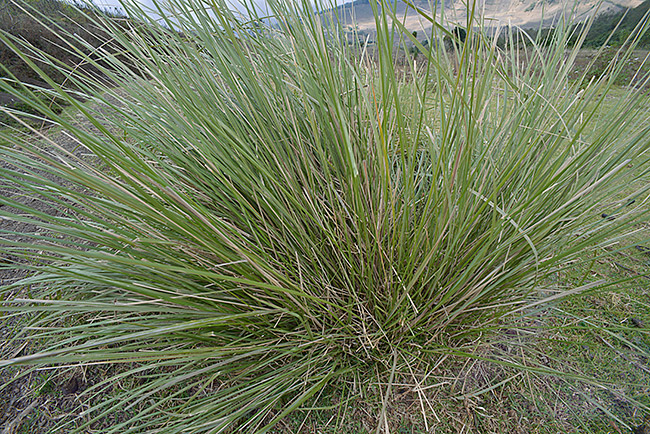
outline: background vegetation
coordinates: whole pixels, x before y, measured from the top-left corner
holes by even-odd
[[[52,59],[56,59],[56,63],[36,60],[36,66],[57,83],[69,86],[72,84],[67,80],[70,72],[79,70],[80,73],[93,75],[98,78],[106,76],[86,58],[98,61],[96,50],[103,44],[107,44],[103,48],[110,52],[114,48],[104,28],[97,25],[96,18],[101,16],[119,23],[122,18],[117,14],[117,10],[110,11],[98,9],[90,4],[86,5],[80,2],[75,5],[57,0],[31,0],[19,3],[9,0],[1,0],[0,5],[0,29],[28,44],[35,49],[47,54]],[[37,88],[52,88],[31,66],[6,45],[2,44],[0,48],[1,79],[18,89],[21,83]],[[10,108],[15,108],[33,115],[37,113],[30,106],[8,92],[0,92],[0,105]],[[41,100],[59,112],[67,103],[61,98],[48,99],[44,92],[39,92]],[[17,125],[9,115],[1,114],[0,119],[4,124]],[[59,67],[61,63],[66,65],[68,73]],[[65,35],[76,35],[71,39]]]
[[[592,23],[584,42],[583,47],[588,48],[597,48],[607,44],[617,47],[623,45],[639,23],[646,19],[648,11],[650,7],[650,1],[646,0],[635,8],[615,13],[605,13],[598,16]],[[650,36],[647,33],[638,40],[638,48],[650,48]]]
[[[650,2],[646,0],[635,8],[626,9],[622,11],[601,13],[586,22],[575,24],[572,30],[573,34],[569,41],[569,45],[575,45],[579,40],[582,32],[586,31],[580,47],[595,49],[607,46],[618,48],[625,44],[638,26],[646,20]],[[535,39],[542,44],[552,44],[555,27],[547,27],[540,29],[523,29],[530,39]],[[645,49],[650,48],[650,39],[646,33],[638,39],[635,44],[637,49]]]

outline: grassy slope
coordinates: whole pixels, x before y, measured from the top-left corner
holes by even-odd
[[[592,48],[600,47],[607,42],[611,45],[618,46],[622,45],[635,28],[644,18],[650,8],[650,0],[645,0],[642,4],[634,8],[619,12],[602,14],[595,19],[585,41],[584,46]],[[646,34],[640,39],[639,48],[650,48],[650,35]]]
[[[56,0],[27,0],[20,5],[9,0],[0,0],[0,30],[5,31],[19,38],[68,65],[76,65],[78,61],[78,56],[70,52],[70,48],[66,46],[65,41],[41,24],[44,18],[50,20],[63,31],[78,35],[92,46],[99,46],[104,40],[105,32],[97,28],[86,13],[81,13],[69,4]],[[23,82],[44,84],[40,77],[23,61],[3,43],[0,43],[0,63],[5,69],[0,73],[0,77],[9,77],[11,73],[17,79]],[[47,74],[58,82],[63,83],[65,78],[58,69],[41,62],[37,62],[38,66],[44,69]],[[89,65],[78,65],[82,70],[97,73],[97,68],[90,69]],[[97,13],[108,16],[105,11],[95,11],[90,17]]]
[[[97,28],[90,18],[99,15],[117,19],[123,19],[116,15],[110,15],[110,11],[98,11],[82,13],[70,5],[58,0],[27,0],[20,5],[10,0],[1,0],[0,5],[0,30],[21,39],[26,43],[42,51],[58,61],[84,72],[98,76],[102,76],[98,69],[85,63],[80,63],[78,55],[73,52],[66,38],[61,38],[56,34],[62,31],[77,35],[94,47],[100,46],[105,38],[105,31]],[[0,79],[25,83],[35,88],[50,88],[35,71],[9,48],[0,41]],[[59,84],[70,86],[69,82],[59,69],[44,62],[36,61],[36,65]],[[5,92],[0,92],[0,105],[30,112],[34,112],[27,105]],[[51,99],[43,95],[43,102],[60,110],[67,104],[63,101]],[[0,117],[0,122],[11,125],[16,125],[15,121],[3,113]],[[92,55],[89,49],[77,43],[73,45],[84,53]],[[52,24],[50,30],[41,24],[45,20],[51,20]],[[52,31],[55,25],[58,31]]]

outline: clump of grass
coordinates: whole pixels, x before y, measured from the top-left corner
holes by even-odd
[[[5,231],[1,251],[32,262],[10,265],[29,268],[35,274],[4,291],[31,284],[33,297],[3,300],[3,310],[37,312],[33,337],[52,340],[48,349],[1,363],[60,365],[106,363],[130,366],[85,393],[91,395],[117,379],[143,377],[86,409],[80,430],[120,408],[133,414],[104,432],[217,432],[226,429],[263,432],[308,403],[315,408],[326,386],[337,386],[354,396],[380,383],[382,428],[393,383],[416,366],[423,371],[447,355],[471,357],[468,348],[507,321],[605,282],[585,280],[581,286],[544,295],[554,288],[551,276],[569,261],[591,260],[593,250],[620,240],[645,216],[646,188],[637,189],[610,206],[616,219],[600,219],[600,208],[622,189],[631,163],[647,168],[650,132],[636,93],[629,92],[620,105],[603,115],[597,109],[623,63],[613,62],[609,73],[580,93],[568,78],[575,52],[564,53],[568,35],[559,30],[547,48],[535,47],[522,68],[513,36],[505,50],[473,28],[482,22],[470,12],[465,41],[446,51],[442,40],[453,35],[435,22],[427,47],[422,46],[383,3],[376,5],[377,48],[370,59],[366,47],[347,43],[343,24],[315,13],[311,2],[272,1],[264,13],[249,5],[244,16],[220,2],[173,1],[158,5],[162,20],[129,3],[124,5],[133,21],[128,24],[97,20],[123,49],[119,57],[107,51],[87,61],[120,86],[117,90],[83,72],[69,75],[69,85],[99,106],[82,105],[69,90],[42,74],[57,96],[75,107],[93,127],[87,129],[52,111],[34,95],[0,84],[63,129],[96,158],[88,160],[40,135],[3,135],[2,158],[11,164],[3,168],[2,219],[38,227],[33,233]],[[31,57],[67,72],[66,66],[5,34],[2,39],[39,72]],[[421,50],[420,62],[407,57],[407,74],[396,70],[394,53],[409,43]],[[49,213],[19,199],[27,194],[63,212]],[[630,128],[630,118],[644,120]],[[84,55],[71,43],[69,50]]]

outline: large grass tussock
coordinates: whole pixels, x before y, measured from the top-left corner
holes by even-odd
[[[307,404],[318,408],[318,398],[329,386],[358,393],[379,382],[384,397],[390,395],[390,383],[416,366],[423,372],[442,356],[462,353],[502,322],[603,282],[587,281],[567,292],[551,292],[554,271],[573,260],[579,262],[633,230],[645,217],[646,190],[621,193],[647,165],[650,130],[636,93],[629,91],[622,104],[606,114],[597,109],[628,52],[623,52],[608,74],[581,91],[568,77],[575,52],[564,53],[569,36],[558,30],[550,47],[528,49],[523,63],[513,35],[504,51],[493,39],[473,30],[481,19],[470,14],[466,43],[445,49],[444,39],[454,35],[435,24],[425,47],[400,25],[388,8],[377,7],[377,44],[350,43],[343,24],[314,13],[310,2],[269,1],[270,11],[231,12],[223,2],[180,1],[158,6],[170,13],[164,26],[130,4],[131,24],[102,23],[123,51],[119,56],[97,49],[87,59],[119,88],[46,58],[39,59],[69,75],[64,87],[42,74],[52,90],[37,89],[68,101],[94,128],[84,128],[12,84],[0,83],[78,141],[78,150],[66,150],[34,133],[3,134],[3,219],[36,226],[37,231],[2,237],[0,249],[14,258],[10,267],[25,267],[35,272],[23,282],[3,288],[5,295],[31,284],[31,302],[4,300],[4,308],[31,312],[39,326],[34,336],[52,338],[51,348],[2,363],[72,364],[102,362],[127,364],[114,375],[147,379],[94,405],[85,413],[87,425],[117,409],[141,409],[105,432],[216,432],[228,426],[258,432]],[[23,195],[41,198],[62,212],[46,213],[20,200]],[[39,52],[4,34],[3,41],[23,54],[27,63]],[[403,54],[413,43],[420,52],[416,60]],[[80,94],[96,104],[79,103]],[[605,209],[614,219],[600,218]]]

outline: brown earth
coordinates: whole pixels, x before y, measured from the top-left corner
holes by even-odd
[[[55,371],[37,366],[33,368],[25,367],[0,368],[0,434],[47,434],[63,420],[73,421],[71,427],[82,423],[85,419],[79,415],[88,404],[80,399],[80,394],[89,387],[101,382],[107,375],[105,366],[75,367]],[[37,352],[42,345],[38,340],[28,339],[24,328],[30,319],[25,315],[11,315],[5,313],[0,319],[0,361]],[[24,259],[0,253],[0,298],[6,300],[17,298],[28,299],[31,295],[29,287],[9,287],[30,274]],[[5,178],[0,177],[0,195],[51,215],[62,215],[65,211],[59,207],[33,197],[25,196]],[[40,130],[43,134],[68,151],[87,161],[95,159],[89,151],[80,146],[78,141],[59,129],[50,127]],[[7,236],[6,232],[29,234],[37,230],[35,225],[0,218],[0,228],[5,234],[1,237],[16,242],[30,242],[32,237],[12,234]],[[74,116],[74,124],[82,129],[96,130],[80,113]],[[93,425],[93,429],[116,422],[120,415],[112,415]],[[14,168],[5,161],[0,161],[0,170]],[[33,141],[45,144],[36,134],[32,134]],[[52,180],[52,175],[41,171],[39,175]],[[0,205],[0,211],[13,211],[5,205]],[[90,109],[103,113],[94,103]]]

